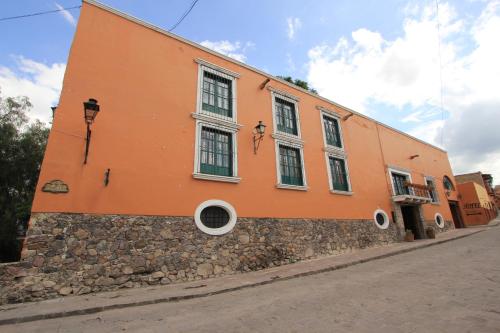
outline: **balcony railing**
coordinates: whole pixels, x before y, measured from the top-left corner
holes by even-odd
[[[397,190],[393,198],[395,202],[403,203],[407,203],[422,204],[431,202],[432,200],[430,192],[433,189],[427,185],[415,184],[408,182],[404,182],[403,187],[405,188]]]

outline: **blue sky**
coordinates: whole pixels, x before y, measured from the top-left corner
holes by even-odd
[[[473,0],[439,2],[439,13],[436,17],[436,1],[376,0],[354,1],[341,0],[297,1],[256,1],[200,0],[189,16],[175,29],[175,33],[240,60],[274,75],[288,75],[306,80],[324,96],[390,125],[448,150],[454,171],[459,173],[479,171],[492,174],[500,184],[500,131],[496,130],[500,121],[500,95],[497,91],[500,75],[500,49],[497,40],[500,29],[500,2]],[[4,96],[27,95],[34,101],[33,117],[48,120],[51,105],[57,104],[60,86],[79,13],[79,9],[0,23],[3,38],[0,44],[0,87]],[[160,1],[156,0],[102,0],[108,5],[168,30],[191,4],[191,0]],[[78,0],[25,0],[0,2],[0,17],[5,17],[80,5]]]

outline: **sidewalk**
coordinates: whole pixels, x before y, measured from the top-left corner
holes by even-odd
[[[267,284],[313,274],[345,268],[357,264],[388,257],[426,247],[432,246],[472,235],[486,230],[492,226],[486,226],[479,228],[458,229],[437,235],[437,239],[427,240],[421,240],[409,243],[402,242],[385,246],[359,250],[335,256],[325,257],[320,258],[254,272],[231,275],[224,277],[185,283],[134,289],[122,289],[117,291],[59,298],[45,301],[14,304],[0,306],[0,325],[10,324],[40,320],[90,314],[107,310],[182,300],[209,296]]]

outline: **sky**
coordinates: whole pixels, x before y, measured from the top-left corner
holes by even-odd
[[[448,151],[454,174],[480,171],[493,174],[495,184],[500,183],[500,1],[464,0],[460,1],[364,0],[318,0],[314,1],[292,0],[199,0],[191,12],[173,32],[273,75],[291,76],[305,80],[323,96]],[[2,96],[28,96],[34,105],[31,115],[32,119],[50,120],[50,106],[57,105],[69,51],[78,20],[79,8],[51,14],[0,22],[0,89]],[[193,0],[101,0],[107,5],[167,30],[174,25],[191,4]],[[0,18],[81,5],[78,0],[33,0],[11,1],[0,1]]]

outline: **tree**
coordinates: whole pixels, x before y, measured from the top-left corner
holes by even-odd
[[[314,88],[309,88],[309,86],[307,82],[299,79],[295,79],[295,81],[292,77],[288,76],[276,76],[279,78],[286,81],[296,85],[315,94],[319,94],[318,93]]]
[[[30,123],[27,115],[32,107],[28,97],[8,97],[4,99],[0,96],[0,262],[15,261],[19,259],[21,245],[18,239],[18,230],[25,230],[30,216],[31,207],[42,160],[48,136],[49,130],[42,122],[37,121]]]

